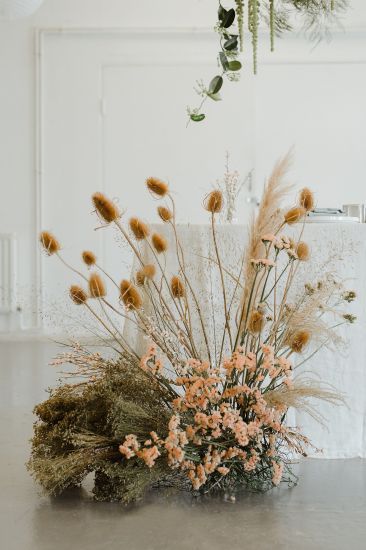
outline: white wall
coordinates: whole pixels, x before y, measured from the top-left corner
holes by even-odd
[[[43,35],[42,77],[36,80],[34,28],[114,27],[181,28],[210,27],[215,23],[212,0],[143,0],[136,2],[121,0],[46,0],[41,9],[32,18],[13,22],[0,22],[0,192],[0,232],[16,232],[18,237],[18,272],[21,304],[26,311],[36,311],[35,292],[39,283],[40,267],[36,242],[37,226],[50,226],[68,242],[75,232],[76,210],[60,207],[66,192],[77,189],[77,202],[99,186],[123,196],[117,187],[123,165],[118,162],[118,141],[126,135],[125,129],[132,129],[136,136],[128,160],[136,153],[136,137],[144,133],[144,122],[148,114],[149,126],[154,125],[154,104],[161,117],[163,98],[173,117],[171,124],[157,125],[157,144],[162,143],[155,155],[144,155],[145,165],[139,158],[128,201],[137,206],[140,200],[139,179],[155,170],[171,179],[187,210],[185,185],[198,199],[221,172],[225,149],[232,151],[233,163],[243,172],[255,165],[258,190],[275,159],[294,143],[297,152],[294,174],[299,185],[307,184],[315,188],[320,205],[340,205],[345,202],[366,202],[364,187],[366,133],[364,99],[366,80],[366,8],[362,0],[352,2],[353,8],[344,20],[348,33],[336,32],[331,44],[323,43],[315,50],[298,35],[282,39],[273,55],[261,52],[262,65],[256,80],[248,72],[242,82],[224,89],[225,102],[210,106],[208,123],[183,130],[185,102],[195,103],[192,85],[197,77],[209,78],[214,72],[216,38],[212,33],[193,34],[195,41],[146,33],[141,39],[138,51],[120,35],[113,40],[106,32],[102,42],[91,33],[82,35],[54,32]],[[110,101],[114,106],[113,116],[107,119],[107,139],[100,143],[98,120],[92,118],[100,107],[92,102],[100,97],[99,90],[89,87],[90,106],[85,106],[83,86],[92,73],[95,56],[104,62],[115,57],[117,69],[109,73],[106,82]],[[141,76],[146,57],[154,48],[157,56],[169,57],[170,69],[158,73],[166,82],[151,95],[151,109]],[[164,145],[175,140],[187,154],[163,164]],[[42,167],[46,172],[36,179],[36,128],[40,125],[42,132]],[[122,66],[133,62],[134,56],[144,58],[140,72]],[[36,203],[35,184],[42,180],[43,200],[39,209]],[[135,96],[138,111],[122,110]],[[26,315],[24,320],[27,327],[35,326],[36,315]],[[41,99],[42,117],[36,117],[36,97]],[[134,176],[133,162],[127,167],[128,181]],[[48,283],[54,278],[51,270],[43,274]],[[177,57],[185,68],[180,71],[174,61]],[[36,82],[41,83],[42,98],[36,90]],[[99,163],[107,158],[106,173]],[[82,238],[72,245],[87,245]],[[199,219],[199,210],[193,210],[193,218]],[[80,145],[82,131],[88,138]],[[164,134],[170,129],[169,142]],[[122,99],[118,109],[118,93]]]

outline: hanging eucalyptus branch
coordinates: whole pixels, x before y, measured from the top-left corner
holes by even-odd
[[[207,86],[202,81],[198,81],[195,90],[201,98],[199,107],[187,109],[189,120],[199,122],[205,119],[205,115],[202,111],[204,103],[209,99],[216,101],[221,100],[220,91],[226,78],[230,81],[239,81],[242,63],[239,59],[240,54],[244,49],[244,25],[246,17],[249,34],[251,35],[253,73],[257,74],[257,58],[259,27],[262,22],[269,27],[270,35],[270,50],[274,52],[275,37],[281,36],[284,32],[292,30],[291,19],[296,14],[303,22],[303,28],[312,40],[319,40],[329,33],[329,27],[338,20],[338,15],[346,10],[349,4],[348,0],[231,0],[233,7],[225,8],[219,0],[218,19],[214,29],[219,34],[220,50],[217,57],[219,69],[218,73]]]

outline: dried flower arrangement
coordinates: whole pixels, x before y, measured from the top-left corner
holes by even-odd
[[[294,16],[302,18],[305,31],[309,34],[311,39],[321,40],[322,36],[328,34],[330,24],[337,22],[338,15],[347,9],[349,4],[348,0],[249,0],[238,0],[232,1],[233,7],[225,8],[219,0],[218,17],[215,29],[220,38],[220,51],[218,55],[219,74],[215,76],[207,87],[203,82],[199,81],[196,91],[201,98],[201,102],[199,106],[193,109],[187,108],[189,120],[199,122],[205,119],[205,115],[202,111],[202,107],[208,98],[217,101],[221,99],[220,93],[225,77],[230,81],[235,81],[239,80],[242,67],[239,57],[244,48],[245,33],[244,28],[246,22],[252,47],[253,65],[253,73],[257,74],[257,55],[260,26],[262,22],[270,28],[270,50],[274,51],[275,37],[292,30],[291,20]]]
[[[141,498],[149,487],[167,484],[202,492],[217,490],[233,491],[242,486],[255,490],[266,490],[282,482],[297,482],[290,469],[294,454],[305,455],[310,441],[298,428],[289,426],[286,421],[288,407],[302,408],[319,420],[311,400],[319,399],[335,404],[342,403],[342,396],[324,383],[305,376],[295,376],[293,372],[322,347],[337,339],[336,327],[355,318],[341,308],[356,297],[329,274],[290,295],[300,265],[309,259],[310,249],[302,239],[307,212],[313,208],[314,200],[310,189],[303,189],[295,206],[283,211],[279,205],[289,189],[284,180],[288,160],[286,156],[275,167],[265,187],[257,216],[250,227],[249,240],[239,278],[223,265],[215,220],[223,208],[223,193],[216,188],[206,196],[204,205],[209,217],[216,257],[210,260],[219,274],[220,288],[213,291],[220,294],[222,329],[213,336],[205,322],[202,301],[191,281],[176,224],[176,208],[168,184],[155,178],[147,179],[147,188],[155,198],[167,201],[157,209],[162,222],[170,226],[173,245],[135,216],[125,224],[117,205],[99,192],[91,197],[96,213],[105,228],[113,224],[132,250],[140,267],[131,278],[116,282],[108,274],[109,282],[119,289],[119,304],[110,303],[104,277],[108,275],[98,264],[94,252],[84,251],[81,260],[94,271],[88,275],[70,267],[85,283],[72,285],[68,293],[75,306],[87,309],[105,331],[105,339],[115,358],[106,358],[75,343],[54,364],[68,363],[73,367],[68,379],[51,391],[48,399],[34,408],[38,419],[35,425],[29,469],[46,491],[54,495],[80,483],[89,472],[95,472],[94,497],[99,500],[115,500],[127,503]],[[129,319],[151,344],[141,357],[123,335],[121,327],[123,319]],[[60,244],[52,234],[43,231],[40,239],[46,253],[63,261]],[[169,276],[164,261],[168,246],[173,246],[179,271]],[[154,263],[146,263],[141,253],[141,242],[148,246],[154,259]],[[300,231],[296,239],[282,233],[289,226]],[[111,319],[111,312],[121,320],[117,323]],[[296,366],[291,361],[303,353]],[[239,308],[233,311],[234,294]]]

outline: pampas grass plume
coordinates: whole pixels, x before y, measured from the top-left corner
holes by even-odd
[[[132,232],[137,240],[141,240],[146,239],[149,235],[149,229],[147,225],[142,221],[135,217],[132,217],[129,222],[130,228]]]
[[[87,266],[91,266],[95,264],[97,260],[96,256],[95,255],[92,251],[83,251],[82,254],[82,258],[84,262]]]
[[[106,294],[106,290],[105,285],[102,279],[98,273],[93,273],[90,275],[89,282],[89,290],[91,297],[96,298],[101,298],[105,296]]]
[[[110,223],[116,220],[120,217],[120,213],[116,205],[109,199],[103,194],[99,192],[97,192],[92,195],[92,201],[96,210],[100,216],[105,222]]]
[[[158,254],[162,253],[166,251],[168,247],[168,244],[166,239],[161,235],[155,232],[152,236],[152,244]]]
[[[175,298],[183,298],[185,294],[185,288],[183,283],[179,277],[177,276],[173,276],[171,280],[171,287],[172,293]]]
[[[223,205],[223,196],[221,191],[219,190],[213,190],[213,191],[209,193],[205,199],[204,204],[205,209],[210,212],[213,213],[217,213],[221,212]]]
[[[285,222],[289,225],[296,223],[302,219],[305,215],[306,211],[304,207],[294,207],[287,211],[284,216]]]
[[[304,208],[305,208],[306,211],[310,211],[313,210],[314,206],[314,196],[311,190],[310,189],[305,187],[301,190],[300,194],[299,205]]]
[[[56,238],[49,232],[47,231],[43,231],[40,235],[40,241],[43,247],[47,253],[48,255],[52,255],[56,253],[60,250],[60,245]]]
[[[77,285],[72,285],[70,288],[69,293],[70,297],[75,304],[80,305],[84,304],[87,300],[87,294],[84,290],[84,289]]]
[[[163,197],[164,196],[169,192],[169,188],[168,184],[157,178],[153,177],[149,177],[146,181],[146,185],[149,191],[159,197]]]
[[[122,280],[120,284],[120,292],[121,298],[127,309],[137,309],[141,308],[142,304],[142,299],[140,294],[136,287],[128,280]]]
[[[163,222],[167,222],[171,220],[173,218],[173,214],[169,208],[163,206],[159,206],[157,210],[159,216]]]

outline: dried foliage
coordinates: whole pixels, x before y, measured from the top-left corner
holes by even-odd
[[[218,287],[212,287],[208,300],[218,300],[218,309],[212,308],[212,319],[208,322],[204,298],[195,287],[175,222],[175,204],[166,184],[155,178],[147,179],[147,188],[157,197],[170,201],[168,229],[171,233],[170,249],[175,265],[173,274],[166,273],[169,255],[159,256],[169,248],[165,236],[149,232],[137,218],[132,218],[130,228],[137,239],[143,239],[155,262],[148,264],[108,198],[94,202],[102,221],[114,224],[134,253],[139,266],[133,281],[124,278],[118,286],[107,272],[95,264],[118,288],[120,300],[111,303],[99,273],[92,273],[89,278],[71,266],[72,271],[88,282],[90,296],[96,298],[91,307],[83,287],[75,285],[70,288],[70,297],[76,305],[82,305],[107,333],[114,358],[109,360],[76,344],[54,364],[69,363],[73,368],[62,385],[51,391],[49,399],[34,408],[37,415],[29,469],[47,492],[56,494],[73,485],[78,485],[88,472],[95,472],[95,497],[100,500],[119,500],[127,503],[141,498],[149,488],[165,483],[207,492],[217,489],[232,490],[243,485],[255,490],[266,490],[284,481],[293,482],[289,456],[292,452],[304,455],[310,442],[300,430],[286,425],[288,407],[300,408],[323,422],[313,405],[314,398],[338,405],[343,399],[337,391],[316,380],[293,378],[293,360],[298,368],[323,347],[340,343],[336,327],[355,320],[354,316],[342,308],[355,299],[355,292],[346,289],[333,275],[325,274],[321,280],[307,282],[302,289],[293,290],[298,271],[309,256],[309,246],[302,239],[306,219],[305,213],[313,203],[311,191],[304,189],[292,209],[281,210],[281,202],[289,189],[284,179],[289,160],[288,155],[276,165],[266,185],[257,218],[252,222],[244,264],[239,275],[232,274],[222,259],[222,246],[216,226],[216,215],[222,207],[222,197],[214,190],[206,199],[215,257],[206,259],[217,275]],[[149,343],[146,353],[139,354],[125,338],[119,326],[126,317]],[[56,246],[58,259],[68,266]],[[244,257],[244,250],[238,250],[238,257]],[[289,226],[290,235],[281,233]]]

